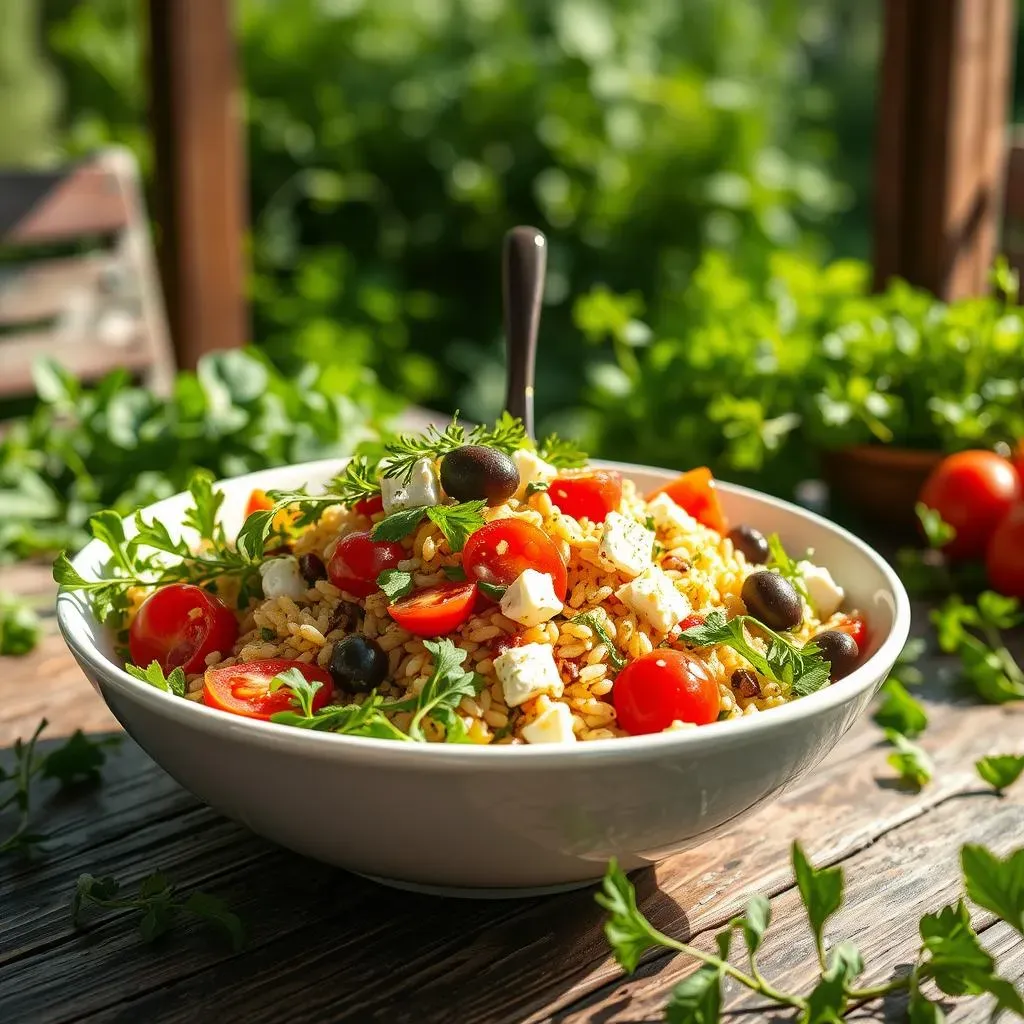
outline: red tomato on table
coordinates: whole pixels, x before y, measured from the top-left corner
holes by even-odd
[[[206,705],[228,712],[246,717],[267,720],[275,713],[295,709],[291,692],[285,685],[271,692],[269,685],[274,677],[289,669],[297,669],[308,682],[322,684],[313,696],[311,704],[314,711],[330,703],[334,684],[329,673],[318,666],[298,661],[283,659],[273,659],[207,669],[204,677],[203,700]]]
[[[999,593],[1024,600],[1024,502],[1019,502],[1004,518],[994,532],[989,545],[986,558],[986,570],[989,583]]]
[[[677,721],[705,725],[717,720],[720,707],[719,686],[711,677],[703,660],[692,653],[667,648],[657,649],[631,662],[616,676],[612,696],[620,727],[633,735],[661,732]]]
[[[942,519],[956,530],[956,536],[942,549],[950,559],[983,558],[995,529],[1021,494],[1021,482],[1009,461],[991,451],[973,450],[956,453],[943,460],[930,475],[920,494],[920,502],[938,512]]]
[[[716,482],[710,470],[706,467],[700,467],[682,474],[674,480],[652,491],[646,496],[648,501],[660,494],[664,493],[700,523],[724,535],[728,529],[728,524],[718,495]]]
[[[371,539],[369,532],[359,531],[347,535],[337,544],[327,564],[328,577],[331,583],[357,597],[366,597],[379,590],[377,578],[382,571],[395,568],[407,555],[400,542],[376,542]]]
[[[617,510],[621,504],[622,492],[622,477],[618,472],[607,470],[591,470],[585,472],[560,476],[551,482],[547,493],[553,504],[562,512],[578,520],[586,518],[595,523],[602,523],[609,512]]]
[[[559,600],[564,600],[567,588],[567,571],[557,546],[542,530],[522,520],[510,518],[503,518],[487,523],[472,534],[467,541],[463,551],[463,564],[468,580],[479,580],[504,586],[510,586],[526,568],[551,575],[555,593]]]
[[[401,627],[419,636],[443,636],[457,629],[472,615],[477,597],[477,587],[475,582],[450,582],[414,592],[396,601],[389,606],[388,613]]]
[[[205,658],[215,651],[229,653],[238,636],[238,625],[234,614],[228,606],[212,593],[192,584],[172,584],[155,591],[141,605],[129,628],[129,650],[133,663],[145,669],[155,660],[166,674],[180,666],[187,674],[201,671],[205,665]]]

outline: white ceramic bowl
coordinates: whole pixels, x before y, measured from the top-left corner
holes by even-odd
[[[729,519],[777,532],[792,550],[811,548],[848,592],[848,606],[864,611],[870,626],[870,654],[851,675],[819,692],[769,712],[688,731],[565,746],[487,747],[408,744],[311,732],[238,717],[166,694],[129,676],[113,658],[111,637],[97,624],[81,594],[60,593],[57,619],[66,642],[91,682],[132,737],[183,786],[224,815],[297,852],[390,883],[457,894],[511,896],[587,884],[600,877],[612,855],[631,870],[711,839],[815,767],[863,712],[906,642],[910,620],[909,601],[900,581],[881,557],[849,533],[799,508],[743,488],[722,484],[720,489]],[[252,488],[288,488],[325,482],[343,463],[333,460],[260,472],[224,482],[224,521],[231,530],[240,524]],[[646,490],[674,476],[674,472],[608,462]],[[178,494],[147,510],[175,530],[188,499]],[[94,541],[73,561],[87,577],[106,560],[106,548]]]

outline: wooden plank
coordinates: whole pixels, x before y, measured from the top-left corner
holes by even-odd
[[[104,273],[110,266],[109,257],[93,255],[88,256],[44,261],[21,265],[0,266],[0,325],[58,318],[78,296],[93,297],[100,288]]]
[[[1024,221],[1024,136],[1018,127],[1016,136],[1009,150],[1006,181],[1005,200],[1005,215],[1008,220],[1016,222]]]
[[[149,7],[149,72],[152,125],[156,150],[156,210],[161,229],[159,252],[162,278],[179,365],[192,369],[203,352],[242,345],[249,334],[244,292],[245,172],[239,113],[241,103],[230,0],[151,0]]]

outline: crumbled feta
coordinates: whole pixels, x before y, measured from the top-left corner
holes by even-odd
[[[299,569],[297,557],[290,555],[284,555],[264,561],[259,567],[264,595],[267,599],[285,596],[296,600],[305,596],[308,586]]]
[[[576,738],[573,728],[573,716],[569,706],[561,703],[554,703],[522,730],[522,737],[529,743],[558,743],[575,742]]]
[[[650,567],[632,581],[618,588],[615,595],[624,605],[659,632],[667,632],[691,612],[690,602],[675,586],[671,578],[657,567]]]
[[[407,485],[397,478],[385,476],[381,479],[382,502],[384,512],[389,514],[394,511],[414,507],[439,505],[441,498],[439,478],[431,458],[423,457],[413,464],[411,479]]]
[[[828,569],[805,560],[796,563],[801,574],[814,612],[823,621],[828,619],[838,611],[845,598],[845,591],[835,582]]]
[[[494,660],[495,672],[502,686],[507,707],[516,707],[543,693],[559,697],[563,691],[563,684],[553,657],[551,645],[535,643],[509,649]]]
[[[542,459],[534,452],[527,449],[518,449],[511,455],[519,473],[520,483],[516,495],[520,499],[524,497],[526,488],[529,484],[541,481],[550,481],[558,475],[558,469]]]
[[[606,517],[598,552],[600,559],[605,565],[631,577],[637,576],[652,564],[654,533],[635,520],[617,512],[610,512]]]
[[[689,532],[698,527],[699,523],[666,494],[661,492],[648,502],[648,508],[658,529],[665,531]]]
[[[551,575],[528,568],[508,587],[500,602],[501,611],[507,617],[527,627],[534,626],[549,620],[562,611],[563,605],[555,594]]]

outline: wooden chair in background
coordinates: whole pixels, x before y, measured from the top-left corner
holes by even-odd
[[[167,395],[173,383],[175,364],[136,162],[129,151],[111,147],[73,167],[51,172],[0,171],[0,399],[18,398],[32,393],[31,363],[40,356],[49,356],[86,382],[94,380],[121,366],[159,393]]]

